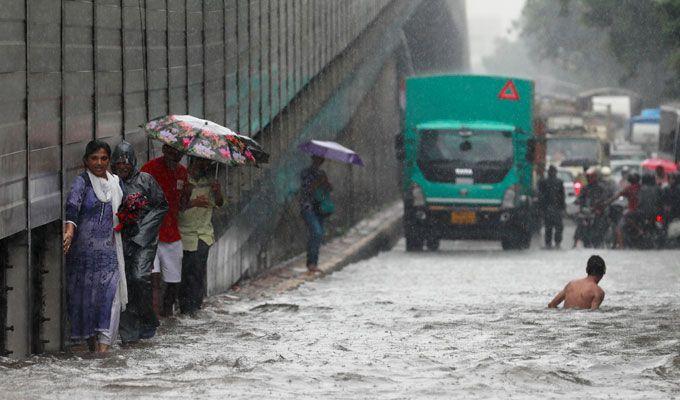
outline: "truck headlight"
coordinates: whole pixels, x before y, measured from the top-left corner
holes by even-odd
[[[504,208],[513,208],[516,206],[517,190],[516,186],[512,185],[505,191],[502,202],[501,207]]]
[[[411,184],[411,194],[413,201],[413,206],[419,207],[420,206],[425,206],[425,197],[422,190],[419,185],[415,184]]]

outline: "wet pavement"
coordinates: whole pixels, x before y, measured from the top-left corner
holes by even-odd
[[[607,294],[600,312],[548,310],[545,305],[568,280],[583,275],[590,250],[503,252],[496,243],[445,242],[438,253],[405,253],[402,240],[395,249],[289,291],[263,300],[234,301],[224,296],[210,299],[210,306],[194,318],[184,317],[165,322],[164,334],[137,348],[118,350],[105,359],[37,357],[13,367],[0,366],[0,398],[88,399],[93,398],[275,398],[279,399],[320,398],[346,399],[477,398],[680,398],[680,251],[601,251],[609,268],[601,283]]]

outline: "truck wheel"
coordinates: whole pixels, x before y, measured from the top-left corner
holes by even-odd
[[[409,252],[418,252],[423,250],[423,240],[407,233],[405,236],[406,244],[406,251]]]
[[[531,241],[532,235],[530,231],[524,231],[526,232],[521,232],[519,235],[519,248],[525,250],[530,249],[531,245]]]
[[[503,250],[512,250],[529,249],[531,242],[531,232],[527,231],[516,230],[512,232],[512,234],[502,239],[501,243]]]
[[[514,240],[510,238],[505,238],[501,240],[501,243],[503,250],[514,250],[516,249],[516,245]]]
[[[429,251],[438,251],[440,246],[440,239],[436,238],[438,239],[428,239],[426,242],[426,246]]]

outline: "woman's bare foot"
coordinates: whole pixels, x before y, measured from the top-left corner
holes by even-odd
[[[99,353],[104,354],[102,353],[107,353],[109,348],[109,345],[101,343],[97,343],[97,348],[96,352]]]

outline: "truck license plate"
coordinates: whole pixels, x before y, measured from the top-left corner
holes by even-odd
[[[473,211],[455,211],[451,213],[451,224],[460,225],[465,225],[474,224],[476,221],[476,213]]]

